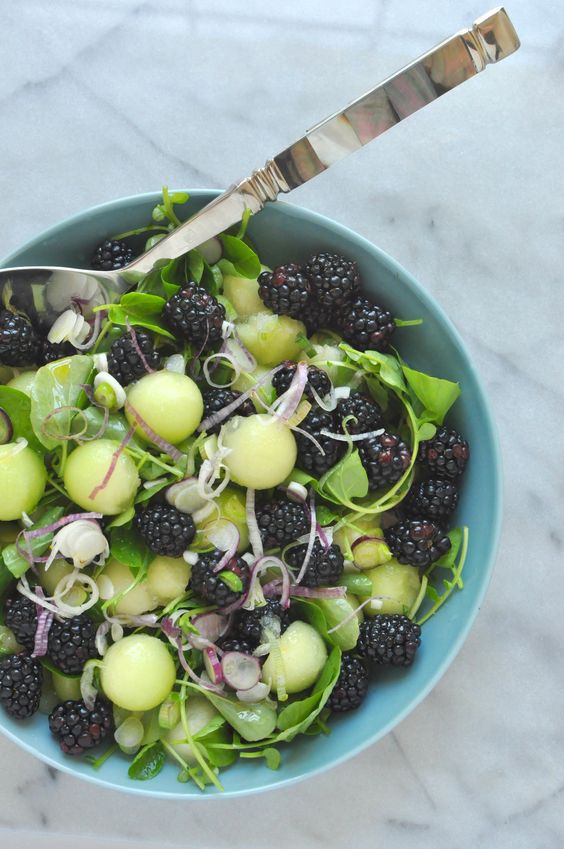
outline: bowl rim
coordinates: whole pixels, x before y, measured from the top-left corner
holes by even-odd
[[[366,249],[375,253],[382,264],[399,273],[419,297],[434,310],[441,322],[447,327],[465,366],[473,376],[476,390],[483,407],[485,428],[492,450],[494,464],[492,469],[494,514],[492,518],[492,541],[481,585],[463,626],[451,644],[445,657],[421,689],[384,727],[329,763],[315,767],[300,775],[289,777],[257,788],[227,789],[220,793],[183,794],[157,790],[131,781],[131,785],[122,785],[93,774],[78,772],[70,764],[60,763],[21,739],[0,724],[0,732],[16,744],[48,765],[83,780],[99,786],[137,795],[162,799],[199,801],[204,800],[230,799],[281,789],[299,783],[336,767],[364,751],[384,737],[398,725],[425,699],[438,683],[459,653],[474,623],[489,587],[498,552],[501,532],[503,500],[502,485],[502,457],[498,433],[491,407],[479,373],[470,356],[463,338],[439,302],[415,277],[394,258],[362,235],[329,217],[296,204],[278,200],[275,205],[283,215],[309,221],[320,226],[329,226],[340,235],[357,241]],[[152,191],[125,196],[89,207],[75,214],[71,214],[27,241],[0,260],[0,268],[9,266],[14,256],[36,245],[38,241],[52,237],[72,223],[79,223],[95,213],[118,209],[140,201],[157,202],[162,192]],[[174,189],[188,193],[190,198],[219,196],[223,191],[216,188]]]

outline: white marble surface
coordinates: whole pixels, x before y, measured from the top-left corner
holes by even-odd
[[[561,379],[563,358],[564,127],[563,88],[564,7],[545,1],[512,0],[508,9],[524,42],[520,53],[466,85],[295,194],[294,201],[334,217],[381,245],[422,280],[450,313],[469,344],[490,393],[501,434],[506,472],[505,526],[497,569],[482,613],[455,664],[427,700],[387,738],[335,771],[295,788],[214,806],[142,800],[111,793],[48,770],[8,741],[0,738],[0,847],[128,849],[132,847],[287,847],[398,846],[402,849],[559,849],[564,843],[564,755],[562,681],[563,518],[564,396]],[[222,186],[243,175],[327,113],[486,10],[483,0],[403,0],[244,0],[28,0],[18,3],[0,1],[0,254],[4,254],[59,218],[100,201],[161,186]]]

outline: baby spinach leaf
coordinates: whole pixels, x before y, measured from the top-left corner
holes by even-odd
[[[339,584],[346,587],[348,592],[361,597],[367,597],[371,595],[372,591],[372,582],[368,576],[360,572],[351,572],[349,573],[344,573],[339,580]]]
[[[147,568],[154,556],[134,529],[126,526],[121,526],[113,529],[111,533],[111,552],[114,557],[122,563],[130,568],[134,573]]]
[[[435,425],[430,422],[422,422],[418,430],[418,437],[419,441],[423,441],[431,439],[435,434],[437,429]]]
[[[5,547],[2,552],[2,557],[5,565],[11,574],[13,578],[20,578],[30,567],[29,561],[23,557],[15,543]],[[46,509],[34,522],[32,529],[38,529],[52,524],[62,517],[65,511],[63,507],[55,506]],[[34,555],[37,556],[44,554],[47,550],[54,536],[53,531],[30,540],[29,546]],[[25,545],[23,538],[20,543],[22,549]]]
[[[161,742],[157,741],[142,748],[132,762],[128,770],[128,776],[133,779],[142,781],[149,780],[155,777],[160,773],[164,766],[166,758],[165,752]]]
[[[28,395],[14,388],[2,385],[0,388],[0,406],[7,414],[11,421],[14,433],[13,438],[14,442],[17,438],[25,438],[32,449],[40,453],[45,453],[45,448],[37,438],[33,429],[30,418],[31,410],[31,401]]]
[[[261,265],[260,260],[256,253],[244,242],[235,236],[221,235],[220,239],[223,245],[225,259],[232,263],[237,273],[241,276],[253,279],[257,278],[261,271]]]
[[[414,396],[423,405],[425,418],[437,424],[442,424],[447,413],[459,396],[461,391],[459,384],[448,380],[435,377],[412,369],[404,364],[402,368],[410,389]]]
[[[130,314],[118,304],[112,304],[107,307],[108,317],[111,322],[120,326],[126,326],[128,322],[133,326],[138,326],[149,330],[166,338],[174,340],[174,336],[164,325],[161,320],[155,317],[147,318]]]
[[[204,271],[205,263],[201,254],[195,248],[188,253],[187,259],[190,275],[190,279],[197,283],[201,282]]]
[[[39,442],[49,450],[58,447],[71,432],[72,424],[75,413],[70,409],[63,409],[55,416],[51,416],[48,422],[48,434],[44,433],[43,425],[47,416],[58,408],[85,407],[86,397],[80,385],[90,382],[89,381],[93,366],[92,357],[83,355],[75,355],[43,366],[38,370],[31,389],[31,407],[30,416],[31,424]]]
[[[341,343],[339,346],[346,354],[350,361],[358,364],[367,372],[377,375],[385,385],[400,393],[406,391],[406,385],[399,362],[393,355],[370,350],[363,352],[358,351],[345,343]]]
[[[359,635],[359,621],[355,614],[350,618],[355,606],[346,598],[337,598],[335,599],[316,599],[315,603],[322,611],[329,630],[336,626],[340,626],[328,636],[332,643],[345,651],[350,651],[356,646]]]
[[[302,598],[292,598],[292,609],[296,610],[307,622],[315,628],[315,629],[326,642],[333,644],[331,637],[327,632],[328,626],[325,616],[321,608],[315,604],[313,600]]]
[[[354,449],[326,473],[319,481],[319,491],[324,495],[340,503],[348,501],[354,498],[364,498],[368,492],[368,476],[361,462],[358,450]]]
[[[245,741],[256,742],[269,737],[276,726],[276,712],[274,708],[264,702],[255,704],[245,704],[234,698],[220,696],[207,689],[197,687],[198,691],[207,698],[218,711]]]
[[[164,298],[157,295],[140,292],[131,292],[121,296],[120,305],[129,315],[141,318],[145,318],[156,317],[160,315],[166,302]]]

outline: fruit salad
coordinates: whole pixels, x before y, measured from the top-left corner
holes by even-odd
[[[180,781],[221,788],[221,772],[240,759],[257,758],[276,770],[289,744],[304,734],[329,733],[332,716],[358,710],[385,667],[410,667],[425,648],[424,624],[461,584],[469,532],[453,520],[470,446],[446,419],[461,390],[457,383],[419,371],[401,356],[401,334],[417,334],[418,316],[397,316],[365,296],[355,257],[335,255],[330,245],[271,269],[261,263],[261,246],[249,240],[246,215],[240,225],[150,273],[114,304],[101,291],[83,293],[46,329],[33,309],[24,315],[7,295],[0,311],[0,704],[17,721],[47,722],[56,744],[70,757],[85,756],[97,770],[111,757],[123,757],[132,780],[151,780],[170,762]],[[121,267],[180,223],[175,205],[185,203],[187,195],[165,191],[148,224],[109,238],[93,250],[92,267],[103,270]]]

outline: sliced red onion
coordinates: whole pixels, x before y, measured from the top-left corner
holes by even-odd
[[[97,584],[92,577],[76,569],[72,574],[63,578],[56,586],[53,595],[53,600],[57,607],[57,613],[63,617],[70,618],[77,616],[93,607],[97,602],[99,598],[99,592]],[[81,584],[89,588],[90,592],[90,597],[83,603],[79,605],[70,605],[63,600],[65,595],[73,588],[75,584]]]
[[[359,545],[365,542],[374,542],[385,543],[386,541],[384,537],[372,536],[367,535],[363,535],[354,540],[351,544],[351,550],[353,551]]]
[[[2,408],[0,408],[0,446],[8,443],[12,440],[13,434],[13,429],[12,422],[7,412]]]
[[[222,691],[221,687],[210,682],[204,680],[193,671],[186,660],[182,640],[182,632],[180,628],[174,625],[172,621],[169,617],[165,617],[161,622],[161,626],[163,631],[170,640],[176,645],[177,649],[179,662],[184,670],[192,680],[200,686],[218,692]]]
[[[230,353],[226,351],[219,352],[209,355],[204,362],[203,369],[204,377],[209,385],[216,388],[227,388],[231,386],[236,382],[240,375],[242,370],[235,357]],[[217,359],[223,359],[229,362],[229,363],[233,369],[234,374],[232,378],[229,382],[220,384],[214,381],[213,380],[210,375],[210,364]]]
[[[310,497],[310,503],[309,507],[310,517],[310,530],[307,547],[301,567],[295,582],[295,583],[299,585],[305,574],[311,558],[315,541],[317,524],[314,494],[312,493]]]
[[[318,522],[316,525],[316,533],[325,551],[329,549],[331,543],[330,542],[329,537],[325,532],[321,525]]]
[[[198,489],[198,478],[194,477],[189,477],[170,486],[166,491],[166,499],[169,504],[175,507],[182,512],[190,514],[194,513],[206,505],[209,499],[202,496]]]
[[[288,390],[279,397],[273,408],[276,412],[276,414],[282,421],[287,422],[295,413],[302,398],[303,393],[308,380],[308,367],[307,363],[300,361],[298,363]]]
[[[60,528],[70,523],[79,520],[94,519],[99,519],[103,518],[103,514],[94,512],[83,512],[70,514],[49,525],[29,531],[27,530],[23,532],[26,541],[54,532]]]
[[[269,568],[273,567],[279,569],[281,573],[281,603],[284,608],[289,607],[290,574],[288,568],[279,558],[272,555],[265,555],[256,561],[251,571],[249,583],[249,588],[244,600],[244,604],[252,596],[255,584],[259,579],[260,575]]]
[[[298,585],[291,585],[290,590],[290,596],[299,596],[309,598],[343,598],[347,592],[346,587],[339,586],[335,587],[323,587],[311,588]]]
[[[210,515],[216,510],[219,516],[220,511],[219,506],[212,500],[210,500],[201,508],[192,514],[193,521],[197,525],[209,518]],[[215,494],[218,495],[217,491]]]
[[[21,521],[25,528],[25,529],[29,529],[33,526],[34,522],[28,514],[24,511],[22,511],[21,517]]]
[[[223,255],[223,245],[218,237],[212,237],[201,244],[196,248],[208,265],[213,265],[220,261]]]
[[[324,410],[330,412],[334,411],[337,406],[337,398],[332,384],[330,390],[324,398],[322,398],[310,383],[310,390],[317,404]]]
[[[222,665],[214,648],[210,646],[205,648],[203,654],[204,667],[212,684],[217,685],[223,682],[224,678]]]
[[[258,379],[252,387],[239,395],[239,397],[219,411],[214,413],[203,420],[198,427],[199,432],[205,431],[225,420],[233,412],[246,400],[256,393],[258,389],[267,383],[284,365],[279,365]]]
[[[107,636],[112,626],[109,621],[103,621],[98,627],[95,637],[95,645],[99,655],[103,658],[108,648]]]
[[[351,392],[351,386],[342,386],[334,388],[334,393],[337,401],[349,399]]]
[[[378,596],[374,596],[365,600],[360,604],[349,614],[337,624],[327,631],[328,634],[332,634],[357,616],[358,613],[368,604],[378,602],[377,607],[381,607],[383,603],[382,598]]]
[[[149,364],[138,342],[137,335],[134,329],[126,317],[126,326],[130,336],[134,348],[146,372],[150,374],[156,372]]]
[[[37,625],[34,640],[34,648],[31,656],[35,658],[40,657],[44,657],[47,653],[49,631],[54,618],[54,613],[36,603],[37,621]],[[44,599],[45,595],[41,587],[36,587],[36,592],[39,597]]]
[[[231,336],[225,340],[221,350],[232,355],[241,367],[247,372],[251,373],[256,369],[257,363],[255,358],[245,346],[234,328]]]
[[[278,488],[284,491],[289,499],[297,503],[305,504],[308,492],[306,487],[292,480],[287,487],[281,486]]]
[[[41,423],[41,434],[49,438],[58,441],[67,441],[80,439],[87,430],[88,424],[83,414],[83,410],[77,406],[71,405],[64,405],[55,408],[46,415]],[[51,418],[65,411],[83,415],[83,425],[82,430],[76,433],[63,434],[53,433],[47,429],[46,425]]]
[[[90,492],[89,497],[90,499],[94,499],[100,491],[102,491],[108,484],[114,472],[121,455],[133,437],[135,432],[135,430],[132,426],[127,432],[116,450],[113,454],[111,462],[101,482]]]
[[[185,373],[186,366],[184,358],[181,354],[173,354],[166,359],[165,364],[165,370],[173,372],[183,374]]]
[[[192,623],[198,630],[200,635],[209,642],[214,643],[226,633],[229,623],[228,617],[214,611],[208,613],[200,614],[192,619]]]
[[[225,653],[221,661],[221,667],[223,674],[223,678],[228,685],[236,690],[248,690],[256,686],[260,682],[261,668],[259,660],[253,656],[236,651],[230,651]]]
[[[384,428],[358,434],[344,434],[332,432],[325,429],[319,431],[321,435],[338,441],[349,442],[354,442],[376,437],[384,433]]]
[[[125,405],[126,411],[132,416],[139,427],[152,442],[175,461],[178,462],[185,456],[177,448],[156,434],[139,413],[131,404],[127,399]]]
[[[262,539],[257,521],[255,507],[255,490],[248,488],[246,494],[246,518],[249,534],[249,538],[255,560],[261,558],[264,552]]]
[[[142,485],[144,489],[148,490],[167,482],[168,479],[165,477],[160,478],[149,481],[145,481]]]
[[[80,681],[80,689],[81,695],[87,710],[91,710],[94,708],[98,692],[97,688],[94,685],[94,676],[96,668],[102,664],[95,660],[89,660],[84,666]]]
[[[237,690],[236,695],[239,700],[245,703],[255,703],[263,701],[268,695],[270,691],[270,685],[260,681],[255,686],[245,690]]]

